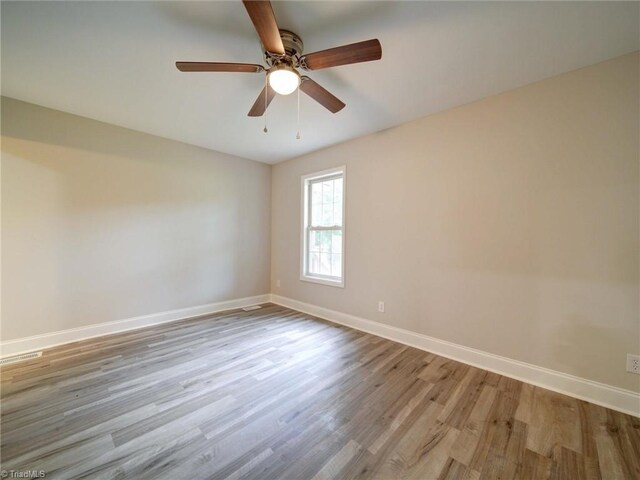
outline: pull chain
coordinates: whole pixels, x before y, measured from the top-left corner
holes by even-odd
[[[301,138],[300,133],[300,89],[298,85],[297,92],[297,130],[296,139],[300,139]]]
[[[265,94],[265,100],[264,121],[264,127],[263,132],[266,134],[268,132],[267,123],[267,117],[268,97],[268,79],[266,74],[265,77],[265,90],[264,88]]]

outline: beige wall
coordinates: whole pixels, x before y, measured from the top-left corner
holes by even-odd
[[[2,102],[2,341],[268,292],[271,259],[271,292],[615,386],[640,391],[640,377],[625,372],[625,353],[640,353],[640,237],[639,56],[633,54],[457,108],[271,167],[5,98]],[[299,281],[300,175],[347,164],[346,288],[342,289]],[[377,300],[386,301],[386,313],[377,313]]]
[[[625,353],[640,353],[639,257],[639,55],[632,54],[557,77],[276,165],[272,173],[272,293],[407,329],[526,362],[640,392],[640,378],[625,371]],[[346,245],[346,287],[342,289],[299,281],[300,175],[347,164]],[[377,313],[377,300],[386,301],[386,313]]]
[[[144,134],[6,98],[2,98],[2,341],[6,340],[269,292],[270,218],[270,166]]]

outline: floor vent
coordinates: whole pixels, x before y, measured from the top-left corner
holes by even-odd
[[[250,311],[255,310],[263,308],[262,307],[258,305],[252,305],[254,306],[243,307],[242,310],[246,311]]]
[[[42,356],[42,352],[34,352],[32,353],[24,354],[5,358],[0,360],[0,365],[5,365],[15,363],[29,359],[38,358]]]

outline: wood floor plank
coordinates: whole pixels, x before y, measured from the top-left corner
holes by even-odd
[[[45,470],[48,478],[63,479],[92,478],[277,480],[282,479],[434,479],[640,479],[640,419],[635,418],[429,353],[272,304],[250,312],[236,310],[73,343],[46,350],[41,358],[0,367],[0,459],[5,470]]]

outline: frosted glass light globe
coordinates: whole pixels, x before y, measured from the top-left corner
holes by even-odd
[[[270,72],[268,76],[268,82],[272,89],[277,93],[283,95],[288,95],[295,91],[300,83],[300,76],[294,71],[288,67],[283,67]]]

